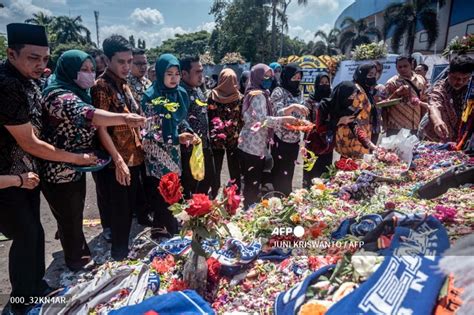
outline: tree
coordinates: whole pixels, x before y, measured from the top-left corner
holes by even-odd
[[[198,32],[182,34],[176,34],[174,38],[163,41],[161,45],[148,51],[148,56],[152,59],[164,53],[170,53],[174,54],[178,56],[189,55],[197,55],[204,54],[209,48],[209,39],[211,35],[206,31],[200,31]],[[146,49],[145,48],[145,40],[138,39],[138,44],[139,48]]]
[[[322,39],[314,44],[316,45],[317,44],[320,48],[324,46],[324,54],[331,56],[331,55],[335,55],[339,53],[339,51],[337,47],[338,35],[340,34],[340,30],[336,28],[334,28],[327,33],[321,30],[320,30],[315,33],[315,37],[319,37]]]
[[[49,27],[53,20],[53,17],[48,16],[48,15],[43,12],[39,11],[41,12],[35,13],[34,12],[33,17],[25,20],[25,23],[27,23],[39,25],[46,27],[46,28]]]
[[[214,56],[216,62],[219,62],[226,53],[231,51],[240,53],[246,60],[254,62],[260,62],[269,61],[273,58],[270,45],[271,33],[267,31],[269,23],[270,9],[267,5],[268,0],[241,0],[229,1],[215,0],[210,12],[216,17],[216,26],[215,30],[211,36],[210,46],[211,52]]]
[[[373,42],[372,37],[374,37],[379,41],[381,40],[382,36],[381,32],[375,27],[368,26],[366,22],[361,19],[357,21],[350,17],[348,17],[343,20],[342,25],[348,28],[340,34],[340,38],[339,47],[343,53],[352,50],[352,48],[362,44],[368,44]]]
[[[130,35],[129,37],[129,41],[131,45],[131,46],[135,48],[136,47],[135,43],[135,39],[133,35]],[[140,43],[140,38],[138,41],[139,45]]]
[[[7,40],[4,35],[0,35],[0,60],[6,60],[7,58],[6,52],[7,48]]]
[[[90,44],[92,43],[90,35],[91,35],[90,31],[82,24],[82,19],[80,15],[74,18],[64,16],[60,16],[54,18],[51,25],[51,30],[54,36],[53,41],[56,44],[62,44],[66,43],[75,42],[83,44]]]
[[[310,41],[306,46],[306,50],[305,54],[319,56],[327,54],[327,48],[323,41],[319,41],[313,42],[315,41]]]
[[[391,38],[391,47],[394,52],[398,52],[403,35],[407,37],[405,48],[410,55],[414,52],[414,44],[416,36],[416,28],[418,24],[421,24],[425,30],[428,38],[427,45],[428,50],[435,42],[439,34],[439,24],[437,18],[436,10],[433,6],[431,0],[412,0],[405,3],[392,4],[386,7],[384,14],[384,24],[383,31],[384,39],[386,39],[389,34],[389,32],[393,30],[393,34]],[[437,2],[441,8],[445,3],[445,0],[438,0]]]
[[[288,8],[292,1],[293,0],[283,0],[281,1],[280,1],[282,8],[280,20],[281,24],[281,32],[280,47],[280,51],[279,56],[282,57],[283,55],[283,42],[284,37],[283,34],[285,34],[288,30],[288,20],[286,12]],[[306,6],[308,4],[308,0],[297,0],[297,4]]]

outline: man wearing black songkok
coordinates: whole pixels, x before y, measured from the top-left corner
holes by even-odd
[[[17,186],[0,190],[0,232],[12,240],[9,256],[9,273],[12,289],[10,303],[4,309],[3,314],[25,314],[31,306],[31,298],[42,296],[50,289],[43,278],[45,272],[44,235],[40,220],[40,188],[35,188],[39,183],[36,162],[34,156],[43,159],[85,165],[91,164],[96,158],[86,154],[75,154],[60,150],[38,139],[41,125],[40,112],[40,102],[41,92],[34,80],[39,79],[43,73],[49,58],[49,48],[45,30],[42,26],[18,23],[7,24],[8,45],[7,52],[8,60],[0,65],[0,175],[16,176]]]

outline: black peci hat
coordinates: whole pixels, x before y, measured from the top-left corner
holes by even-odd
[[[43,26],[23,23],[12,23],[7,25],[8,46],[17,45],[23,45],[25,44],[41,46],[48,46],[48,41],[46,31]]]

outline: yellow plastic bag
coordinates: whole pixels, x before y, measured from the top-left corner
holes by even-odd
[[[198,181],[202,181],[204,179],[205,173],[204,157],[203,153],[202,142],[197,145],[194,145],[190,159],[189,164],[193,178]]]

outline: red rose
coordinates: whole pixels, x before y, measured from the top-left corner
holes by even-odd
[[[208,280],[212,283],[217,283],[220,278],[219,272],[220,272],[221,265],[218,260],[212,257],[207,260],[208,268]]]
[[[183,280],[173,279],[171,284],[169,288],[168,287],[168,292],[177,291],[182,291],[188,289],[187,283]]]
[[[241,200],[240,195],[237,194],[237,189],[238,189],[237,185],[234,184],[224,189],[224,195],[227,199],[227,201],[225,207],[227,211],[230,215],[235,215],[236,211],[240,204]]]
[[[335,165],[337,168],[337,169],[345,171],[354,171],[358,169],[358,166],[356,162],[349,158],[341,158],[340,160],[335,163]]]
[[[161,194],[166,202],[171,205],[180,201],[182,197],[182,189],[179,177],[176,173],[168,173],[161,178],[158,189]]]
[[[194,194],[191,200],[189,200],[189,206],[186,210],[186,211],[189,215],[194,217],[198,216],[202,216],[210,212],[211,210],[212,203],[207,195],[203,194]]]

